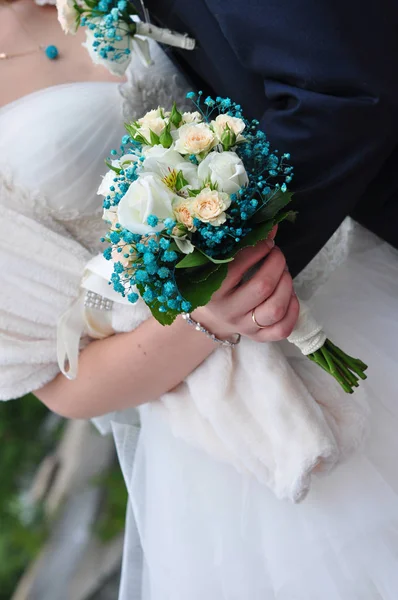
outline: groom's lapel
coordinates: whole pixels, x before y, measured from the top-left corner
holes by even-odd
[[[167,50],[185,72],[197,88],[202,88],[204,92],[222,96],[228,96],[243,105],[248,115],[252,117],[263,113],[265,101],[263,83],[260,76],[249,69],[236,54],[225,34],[225,25],[220,17],[222,2],[211,0],[196,0],[189,2],[181,0],[147,0],[146,4],[155,22],[159,24],[189,35],[195,38],[197,42],[197,47],[194,51]]]

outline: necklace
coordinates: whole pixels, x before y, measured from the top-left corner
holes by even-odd
[[[8,8],[12,11],[18,23],[28,36],[32,40],[35,42],[35,48],[27,51],[16,53],[0,52],[0,60],[4,60],[8,59],[17,58],[32,54],[38,52],[43,52],[49,60],[54,60],[58,58],[59,54],[58,48],[54,44],[47,45],[37,44],[30,32],[26,28],[19,18],[16,11],[13,8],[11,4],[7,4]]]

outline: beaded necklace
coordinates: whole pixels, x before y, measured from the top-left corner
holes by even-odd
[[[45,56],[50,60],[54,60],[58,58],[59,54],[58,48],[54,44],[47,45],[37,44],[30,32],[26,28],[19,18],[16,11],[13,8],[11,4],[7,4],[7,6],[13,13],[15,17],[22,29],[23,29],[30,39],[34,41],[36,47],[34,49],[18,53],[11,53],[0,51],[0,60],[3,60],[21,57],[32,54],[38,52],[44,52]]]

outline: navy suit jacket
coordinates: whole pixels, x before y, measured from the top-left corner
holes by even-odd
[[[292,272],[296,273],[304,267],[333,233],[346,215],[350,214],[398,247],[398,75],[398,0],[246,0],[147,0],[146,4],[155,22],[192,36],[197,40],[198,48],[192,52],[172,50],[173,55],[196,86],[216,95],[227,96],[240,103],[248,117],[258,118],[272,145],[282,152],[290,152],[295,170],[293,189],[297,192],[294,207],[300,212],[296,224],[282,226],[277,240],[285,252]]]

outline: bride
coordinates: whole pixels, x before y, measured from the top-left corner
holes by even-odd
[[[27,0],[1,5],[0,51],[11,56],[0,63],[9,85],[1,90],[0,129],[0,268],[0,399],[8,400],[32,391],[51,409],[71,418],[94,418],[102,430],[112,429],[130,496],[120,600],[247,600],[395,600],[398,590],[398,493],[396,384],[394,379],[397,351],[398,255],[392,248],[348,220],[297,280],[296,287],[338,343],[370,364],[369,380],[354,397],[341,397],[334,385],[288,348],[269,344],[287,337],[295,326],[299,305],[283,255],[271,239],[240,255],[231,268],[225,284],[207,307],[198,310],[193,316],[220,339],[228,339],[238,331],[245,337],[236,349],[222,348],[180,320],[167,329],[148,317],[142,325],[143,309],[103,303],[103,309],[111,309],[112,337],[95,329],[99,309],[86,304],[86,327],[82,337],[78,377],[72,380],[64,377],[68,365],[58,364],[57,347],[70,345],[71,309],[95,269],[86,265],[101,249],[102,225],[97,191],[104,157],[110,148],[118,148],[124,118],[138,117],[151,108],[183,95],[184,85],[166,55],[153,45],[154,67],[144,72],[134,58],[125,83],[119,86],[77,51],[74,38],[59,38],[53,8],[39,8]],[[236,437],[222,418],[237,401],[244,422]],[[301,379],[309,405],[300,405],[300,417],[290,402],[294,394],[288,383]],[[59,59],[50,62],[38,49],[43,43],[59,46]],[[246,271],[267,257],[253,279],[238,286]],[[255,306],[258,321],[268,326],[258,331],[249,315]],[[277,372],[287,374],[280,386],[272,386]],[[370,432],[357,450],[366,422]],[[248,383],[237,400],[239,381]],[[326,477],[318,475],[337,465]]]

